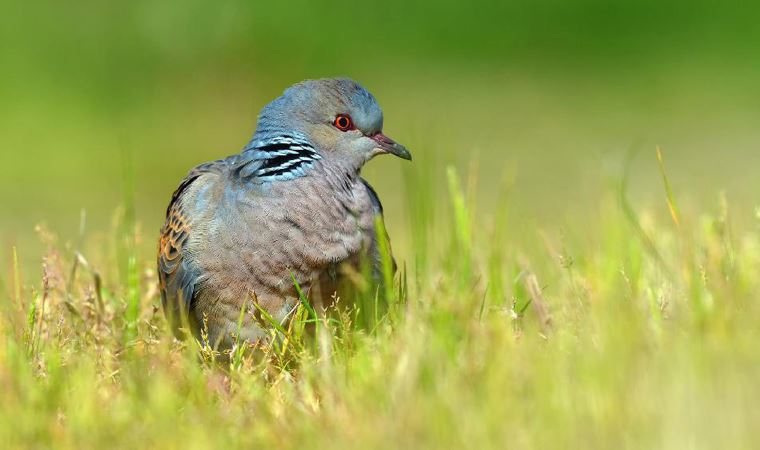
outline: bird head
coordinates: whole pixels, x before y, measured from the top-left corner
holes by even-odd
[[[342,78],[330,79],[308,80],[290,87],[282,95],[264,107],[259,116],[257,130],[253,140],[268,138],[280,133],[295,132],[306,137],[324,158],[345,163],[357,169],[374,156],[381,154],[392,154],[404,159],[411,160],[411,154],[405,147],[383,134],[383,113],[374,96],[353,80]]]

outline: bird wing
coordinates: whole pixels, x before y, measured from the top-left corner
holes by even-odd
[[[376,215],[383,216],[383,207],[378,196],[378,195],[374,189],[364,178],[360,178],[361,182],[363,183],[367,190],[369,194]]]
[[[392,271],[395,273],[397,269],[397,264],[392,254],[390,243],[390,239],[384,224],[383,207],[378,195],[372,186],[364,179],[360,178],[361,181],[366,188],[373,206],[375,215],[380,217],[380,220],[383,224],[385,239],[388,244],[388,249],[391,254]],[[372,256],[376,266],[375,270],[380,274],[381,266],[381,255],[376,241],[378,236],[374,236],[373,241]]]
[[[192,307],[200,274],[198,268],[193,266],[185,257],[186,244],[192,231],[191,221],[186,211],[183,207],[183,199],[191,185],[197,182],[207,174],[217,172],[225,164],[224,159],[203,164],[191,170],[173,194],[167,209],[165,222],[161,230],[158,251],[158,276],[163,308],[173,330],[178,337],[183,337],[180,329],[185,321],[193,319],[187,315]]]

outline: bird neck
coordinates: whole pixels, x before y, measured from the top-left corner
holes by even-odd
[[[352,185],[359,177],[360,171],[365,161],[351,154],[345,155],[338,151],[323,151],[302,133],[277,129],[260,128],[243,150],[238,160],[236,173],[240,178],[255,182],[256,184],[274,181],[285,181],[313,174],[334,179],[342,185]]]

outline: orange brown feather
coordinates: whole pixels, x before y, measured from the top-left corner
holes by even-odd
[[[174,193],[167,209],[165,222],[161,230],[158,249],[158,266],[159,286],[164,310],[176,335],[181,338],[179,330],[183,320],[189,320],[192,326],[192,317],[187,317],[197,290],[196,284],[199,276],[198,271],[184,258],[185,246],[192,231],[190,221],[182,207],[183,196],[191,185],[204,174],[214,170],[221,161],[215,161],[197,167],[190,172]]]

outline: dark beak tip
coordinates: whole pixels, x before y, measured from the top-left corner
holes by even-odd
[[[386,149],[385,148],[386,152],[396,156],[402,159],[411,161],[412,157],[411,153],[403,146],[399,144],[395,144]]]

